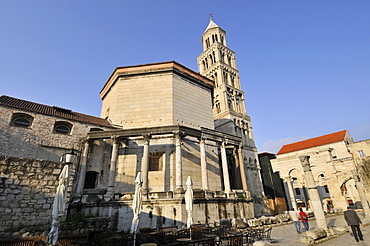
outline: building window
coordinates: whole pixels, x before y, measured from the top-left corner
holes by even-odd
[[[98,172],[93,171],[90,171],[86,172],[85,182],[84,185],[84,189],[92,189],[96,188],[97,182]]]
[[[27,114],[19,113],[15,113],[17,114],[14,114],[11,121],[11,125],[13,126],[27,128],[31,126],[33,121],[33,117]]]
[[[90,128],[90,132],[103,131],[105,131],[103,129],[99,128]]]
[[[324,189],[326,193],[329,193],[329,190],[327,185],[324,185]]]
[[[161,171],[162,169],[162,165],[164,152],[159,152],[161,153],[156,152],[158,153],[150,153],[149,156],[149,171]]]
[[[64,134],[66,135],[70,133],[72,128],[72,124],[71,124],[67,122],[56,122],[54,126],[54,132],[60,134]]]
[[[359,150],[358,153],[359,157],[365,157],[365,154],[363,150]]]
[[[300,188],[295,188],[295,192],[297,196],[301,195]]]

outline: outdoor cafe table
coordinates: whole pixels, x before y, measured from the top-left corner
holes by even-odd
[[[187,242],[191,241],[191,238],[178,238],[175,240],[183,244],[184,245],[186,245]]]

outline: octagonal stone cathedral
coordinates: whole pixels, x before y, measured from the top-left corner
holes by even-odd
[[[239,73],[236,67],[235,53],[226,46],[226,32],[211,20],[202,36],[203,52],[198,58],[199,74],[174,61],[132,66],[118,67],[114,70],[100,92],[102,103],[101,117],[106,119],[117,129],[101,131],[90,131],[83,141],[82,152],[72,195],[71,209],[77,202],[83,214],[110,218],[111,230],[129,230],[132,218],[132,203],[136,174],[141,171],[143,179],[143,210],[141,214],[139,227],[183,226],[186,222],[184,195],[186,189],[185,182],[189,176],[193,179],[194,200],[193,223],[208,223],[223,219],[245,219],[260,216],[263,211],[263,195],[257,155],[250,118],[246,112],[243,92],[240,85]]]

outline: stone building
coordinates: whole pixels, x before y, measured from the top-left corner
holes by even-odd
[[[273,172],[271,164],[271,160],[276,158],[275,154],[266,152],[258,154],[259,161],[261,168],[261,173],[264,192],[269,203],[269,207],[272,215],[282,214],[284,210],[287,211],[286,196],[283,183],[279,175],[279,172]]]
[[[114,129],[107,120],[74,112],[63,108],[48,106],[3,95],[0,99],[0,215],[0,238],[10,230],[30,226],[50,224],[53,200],[58,182],[58,177],[65,163],[61,161],[61,157],[72,150],[76,152],[81,148],[81,139],[85,137],[88,132],[92,131]],[[74,183],[73,174],[69,183],[68,193],[71,194]],[[69,167],[72,174],[76,171],[77,161]]]
[[[362,184],[360,188],[362,188],[368,200],[370,199],[370,141],[368,138],[367,140],[363,140],[361,141],[355,142],[349,146],[350,153],[351,153],[355,163],[356,167],[356,174],[359,175]]]
[[[280,177],[284,179],[289,208],[303,207],[309,210],[311,206],[304,177],[303,169],[300,162],[299,156],[310,156],[311,169],[317,186],[322,204],[325,211],[340,209],[345,209],[349,205],[360,207],[361,200],[353,178],[353,170],[356,169],[354,160],[349,150],[354,143],[349,133],[345,130],[338,132],[286,145],[283,146],[276,155],[276,159],[272,159],[271,162],[274,172],[279,172]]]
[[[63,154],[73,149],[77,150],[81,148],[81,139],[85,137],[88,132],[93,131],[113,129],[114,127],[105,119],[78,113],[71,110],[53,106],[49,106],[3,95],[0,98],[0,114],[1,118],[0,125],[0,155],[7,156],[55,161],[59,161]]]
[[[220,219],[243,218],[250,218],[261,212],[261,194],[253,200],[248,189],[246,164],[243,149],[243,138],[237,135],[215,130],[213,115],[213,82],[176,62],[175,61],[116,68],[101,91],[102,105],[102,117],[107,117],[118,129],[107,131],[91,132],[87,134],[78,180],[78,184],[75,197],[85,202],[93,202],[97,194],[110,203],[103,206],[115,206],[120,203],[120,208],[115,210],[117,230],[128,229],[132,217],[126,216],[130,211],[130,207],[125,205],[131,202],[134,189],[134,182],[137,172],[142,171],[144,196],[144,216],[140,223],[151,227],[177,224],[181,225],[187,220],[183,204],[184,185],[188,176],[192,177],[196,200],[195,216],[198,222],[203,223],[213,222]],[[99,216],[112,216],[111,209],[97,211],[98,205],[93,208],[85,207],[85,213],[99,213]],[[249,183],[255,187],[260,187],[260,183]],[[110,166],[109,171],[103,169]]]
[[[200,64],[200,73],[195,72],[174,61],[121,67],[116,68],[100,92],[102,103],[101,118],[84,115],[65,109],[47,106],[5,96],[0,100],[1,118],[1,144],[0,155],[55,161],[68,151],[75,150],[79,157],[73,168],[74,173],[69,190],[69,216],[78,213],[100,217],[108,217],[110,230],[128,230],[132,219],[132,212],[131,208],[135,176],[140,171],[143,177],[143,211],[140,218],[140,227],[154,227],[170,225],[183,226],[186,220],[184,201],[184,183],[189,175],[194,181],[194,214],[195,222],[206,223],[224,219],[239,218],[243,219],[262,216],[263,206],[263,194],[260,171],[250,118],[247,114],[244,103],[244,94],[240,86],[238,70],[236,68],[235,53],[226,47],[226,33],[211,20],[203,36],[204,53],[197,59],[199,63],[210,62],[206,70]],[[54,182],[57,177],[57,169],[49,173]],[[207,61],[208,54],[212,54],[212,61]],[[52,189],[45,195],[51,197]]]
[[[255,144],[250,116],[246,112],[244,93],[241,88],[239,72],[237,68],[235,52],[227,47],[226,31],[221,28],[211,19],[207,27],[202,36],[203,52],[198,58],[198,65],[199,73],[214,81],[213,100],[213,114],[215,122],[215,130],[235,135],[241,137],[242,141],[241,147],[243,162],[245,166],[245,171],[247,175],[246,183],[242,180],[244,190],[247,186],[253,197],[259,197],[264,194],[261,184],[260,167],[258,161],[257,150]]]

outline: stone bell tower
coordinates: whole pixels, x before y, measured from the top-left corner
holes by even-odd
[[[241,88],[240,82],[239,71],[237,70],[235,52],[227,47],[226,36],[226,32],[214,22],[212,17],[205,31],[202,36],[203,53],[198,58],[198,68],[200,74],[214,81],[213,115],[215,122],[215,130],[233,134],[241,137],[243,141],[243,160],[246,167],[246,174],[248,181],[249,191],[255,196],[260,197],[263,195],[257,153],[252,129],[250,116],[247,114],[244,102],[244,93]]]

